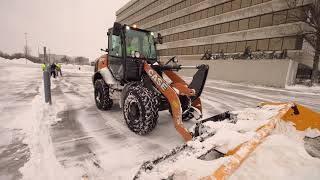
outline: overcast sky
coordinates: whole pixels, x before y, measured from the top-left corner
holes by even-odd
[[[38,47],[42,49],[43,45],[50,48],[51,53],[64,54],[71,56],[85,56],[91,59],[98,57],[102,53],[99,48],[106,48],[106,37],[107,29],[112,26],[115,19],[115,12],[126,3],[130,0],[0,0],[0,51],[10,53],[19,52],[23,52],[23,47],[25,43],[24,33],[28,32],[28,43],[32,49],[32,54],[37,55],[38,51]]]

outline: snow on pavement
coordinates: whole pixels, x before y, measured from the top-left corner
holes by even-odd
[[[161,112],[158,124],[155,130],[147,136],[138,136],[129,130],[124,122],[122,111],[116,103],[111,111],[101,111],[96,108],[93,96],[93,90],[91,77],[93,73],[93,68],[88,66],[81,66],[80,71],[78,66],[62,66],[64,76],[52,80],[52,93],[53,105],[50,110],[41,102],[42,75],[39,64],[29,64],[6,62],[2,64],[0,59],[0,92],[6,96],[0,97],[0,133],[2,137],[0,141],[0,162],[5,162],[0,169],[0,179],[20,179],[23,175],[28,180],[37,169],[47,179],[52,179],[63,176],[67,178],[76,179],[86,174],[90,179],[131,179],[134,175],[142,162],[162,154],[183,143],[183,140],[176,131],[168,112]],[[315,110],[320,111],[319,95],[314,89],[311,93],[292,90],[269,88],[265,88],[218,82],[214,81],[208,81],[203,97],[205,117],[229,110],[237,110],[255,106],[262,101],[267,100],[289,101],[295,100]],[[251,128],[260,125],[261,122],[255,122],[249,126],[245,124],[239,125],[244,132]],[[216,166],[223,162],[217,161],[215,165],[205,162],[209,167]],[[225,131],[234,136],[238,135],[231,129]],[[251,133],[247,133],[241,141],[245,140]],[[191,127],[193,123],[189,121],[186,126]],[[28,141],[29,137],[36,141]],[[13,152],[11,146],[16,145]],[[17,161],[13,160],[17,157],[21,158]],[[36,167],[43,164],[43,168]],[[48,114],[55,115],[47,117]],[[23,174],[19,172],[20,167]],[[43,155],[37,154],[43,152]],[[40,127],[37,131],[36,127]]]

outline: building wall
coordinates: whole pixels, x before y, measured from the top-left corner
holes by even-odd
[[[257,61],[239,60],[224,60],[208,61],[188,60],[180,61],[181,64],[187,66],[194,65],[198,65],[201,63],[208,64],[210,68],[209,71],[208,78],[217,80],[230,81],[230,82],[243,83],[255,84],[259,85],[277,87],[285,87],[286,85],[290,85],[294,83],[294,81],[298,65],[298,63],[294,61],[290,60],[261,60]],[[179,74],[185,76],[191,76],[195,74],[196,70],[184,69],[180,71],[179,70]]]
[[[302,16],[300,9],[310,2],[310,0],[306,0],[298,7],[293,9],[288,7],[286,0],[132,0],[117,12],[117,21],[123,24],[131,25],[135,24],[140,28],[161,33],[164,39],[164,43],[157,46],[162,61],[166,60],[173,56],[178,56],[183,63],[199,64],[201,56],[208,50],[214,53],[224,52],[225,53],[240,53],[244,51],[246,47],[250,47],[254,51],[262,50],[267,51],[276,51],[289,50],[290,58],[298,62],[310,65],[310,61],[305,59],[303,55],[303,38],[297,34],[303,30],[308,29],[304,22],[299,22],[296,16],[298,15]],[[276,61],[278,60],[252,61],[243,61],[222,61],[208,62],[214,69],[210,77],[215,79],[228,80],[235,82],[243,82],[247,81],[253,83],[283,87],[285,83],[289,82],[287,74],[295,74],[296,69],[296,65],[289,65],[290,60]],[[233,69],[230,73],[223,75],[221,74],[229,69]]]
[[[260,50],[280,51],[285,49],[290,50],[301,50],[302,46],[302,38],[296,34],[304,28],[304,23],[298,21],[294,16],[301,12],[297,9],[289,9],[285,0],[132,0],[117,12],[117,21],[127,25],[137,24],[138,27],[161,33],[164,39],[164,44],[158,46],[160,56],[177,56],[199,55],[204,54],[206,50],[216,53],[223,51],[225,53],[232,53],[243,52],[246,47],[250,46],[253,51]]]

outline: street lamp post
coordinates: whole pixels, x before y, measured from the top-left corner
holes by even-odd
[[[26,64],[27,64],[28,50],[28,46],[27,37],[28,33],[24,33],[25,35],[25,50]]]

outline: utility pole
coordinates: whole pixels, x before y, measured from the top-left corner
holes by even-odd
[[[46,51],[46,47],[44,47],[44,54],[43,55],[44,59],[44,63],[47,63]]]
[[[50,55],[51,57],[50,48],[48,48],[49,55],[48,56],[49,60],[49,64],[51,64],[51,59]]]
[[[28,46],[27,37],[28,33],[24,33],[25,35],[25,50],[26,64],[27,64],[28,50]]]

